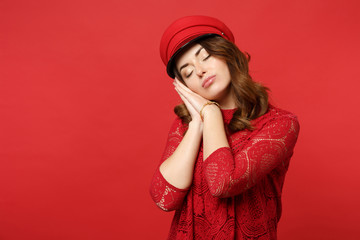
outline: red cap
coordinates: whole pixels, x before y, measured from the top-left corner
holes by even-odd
[[[165,31],[162,37],[160,45],[160,53],[162,60],[167,67],[167,72],[170,77],[174,78],[175,76],[172,70],[172,66],[174,57],[187,45],[192,42],[201,38],[213,35],[218,35],[234,43],[234,37],[231,31],[224,23],[217,19],[212,17],[204,16],[188,16],[179,19],[172,23]]]

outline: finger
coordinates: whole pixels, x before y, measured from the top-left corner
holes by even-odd
[[[195,95],[195,93],[188,88],[177,80],[177,81],[174,82],[174,86],[178,88],[178,90],[182,92],[185,95]]]
[[[182,89],[177,86],[175,86],[175,89],[179,95],[186,105],[189,105],[190,108],[190,106],[195,109],[196,109],[193,105],[194,100],[192,96],[191,96],[186,92]]]
[[[194,98],[194,100],[202,102],[207,101],[207,99],[206,99],[197,93],[193,91],[178,80],[176,79],[178,81],[174,81],[174,85],[181,91],[182,91],[183,95],[187,97],[190,101],[190,98]]]
[[[192,92],[189,92],[182,88],[177,84],[175,84],[175,88],[186,98],[197,111],[200,111],[201,106],[203,106],[208,100],[199,95],[195,93],[190,90]]]
[[[189,104],[190,104],[189,100],[187,98],[184,94],[184,90],[180,89],[177,87],[175,87],[175,89],[179,95],[181,99],[185,102],[185,101]]]
[[[183,90],[178,88],[176,85],[177,84],[173,84],[175,85],[175,88],[174,88],[182,100],[184,101],[185,98],[186,100],[186,98],[183,93]]]
[[[183,89],[187,92],[191,93],[195,93],[191,90],[180,81],[177,79],[175,79],[175,83],[178,87],[179,85],[179,88]]]
[[[180,97],[181,98],[188,109],[190,113],[194,114],[197,113],[198,115],[198,113],[194,107],[188,100],[184,95],[175,88],[175,89],[178,93]]]
[[[187,92],[183,89],[177,85],[176,84],[175,89],[180,95],[181,93],[181,96],[187,100],[188,100],[189,103],[193,104],[194,100],[194,96],[193,96],[189,93]]]

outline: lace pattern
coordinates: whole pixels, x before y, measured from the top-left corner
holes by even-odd
[[[182,139],[185,128],[181,124],[181,119],[176,119],[173,124],[169,133],[165,150],[162,157],[159,165],[152,179],[150,190],[150,194],[152,198],[158,207],[165,211],[170,211],[178,209],[182,205],[183,200],[187,193],[187,190],[179,189],[167,182],[160,172],[159,167],[163,161],[170,157],[180,143]]]
[[[243,147],[237,145],[240,141],[231,141],[234,152],[229,148],[219,148],[208,157],[205,161],[205,174],[210,191],[216,197],[230,197],[240,194],[254,185],[261,179],[277,167],[285,166],[290,158],[297,138],[297,121],[288,117],[281,117],[269,121],[261,128],[252,133],[253,137],[245,144],[242,140]]]
[[[193,183],[189,189],[177,189],[165,180],[157,168],[151,184],[150,191],[152,198],[159,207],[166,211],[176,210],[170,231],[168,239],[276,239],[276,228],[281,215],[281,192],[284,180],[298,135],[299,125],[296,116],[286,111],[270,106],[269,111],[261,117],[251,122],[256,129],[252,131],[245,130],[231,134],[228,138],[230,148],[220,148],[215,151],[204,161],[202,147],[199,152],[194,169]],[[176,119],[170,130],[166,147],[160,163],[167,159],[175,150],[182,138],[185,129],[180,120]],[[222,110],[225,126],[229,123],[234,112],[230,110]]]

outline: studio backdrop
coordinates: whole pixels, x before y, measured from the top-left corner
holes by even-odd
[[[359,46],[360,39],[359,2],[355,0],[251,1],[236,0],[214,1],[197,0],[127,1],[74,0],[52,1],[0,0],[0,240],[55,240],[166,239],[173,214],[161,211],[152,201],[149,194],[150,181],[164,149],[168,132],[175,117],[172,108],[180,102],[159,55],[160,38],[166,27],[177,18],[187,15],[209,15],[220,19],[232,28],[238,48],[251,54],[250,70],[253,79],[269,87],[272,104],[297,114],[301,129],[283,189],[283,212],[278,231],[280,240],[357,239],[360,234],[359,225],[359,145]]]

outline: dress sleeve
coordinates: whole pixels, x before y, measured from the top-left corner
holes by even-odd
[[[273,170],[281,164],[286,165],[293,153],[293,149],[297,140],[299,129],[299,124],[295,115],[290,116],[284,116],[270,120],[264,124],[262,128],[257,131],[245,144],[245,146],[238,151],[235,149],[243,142],[233,142],[233,150],[227,147],[223,147],[216,150],[204,161],[205,168],[205,177],[211,193],[214,196],[222,198],[238,195],[253,186]]]
[[[167,182],[161,173],[159,169],[160,165],[169,157],[171,156],[176,149],[180,143],[183,137],[184,128],[181,122],[181,119],[177,118],[172,125],[172,126],[168,135],[166,146],[159,165],[158,166],[152,179],[150,187],[150,194],[152,198],[158,207],[165,211],[170,211],[175,210],[181,207],[183,201],[189,189],[179,189]]]

